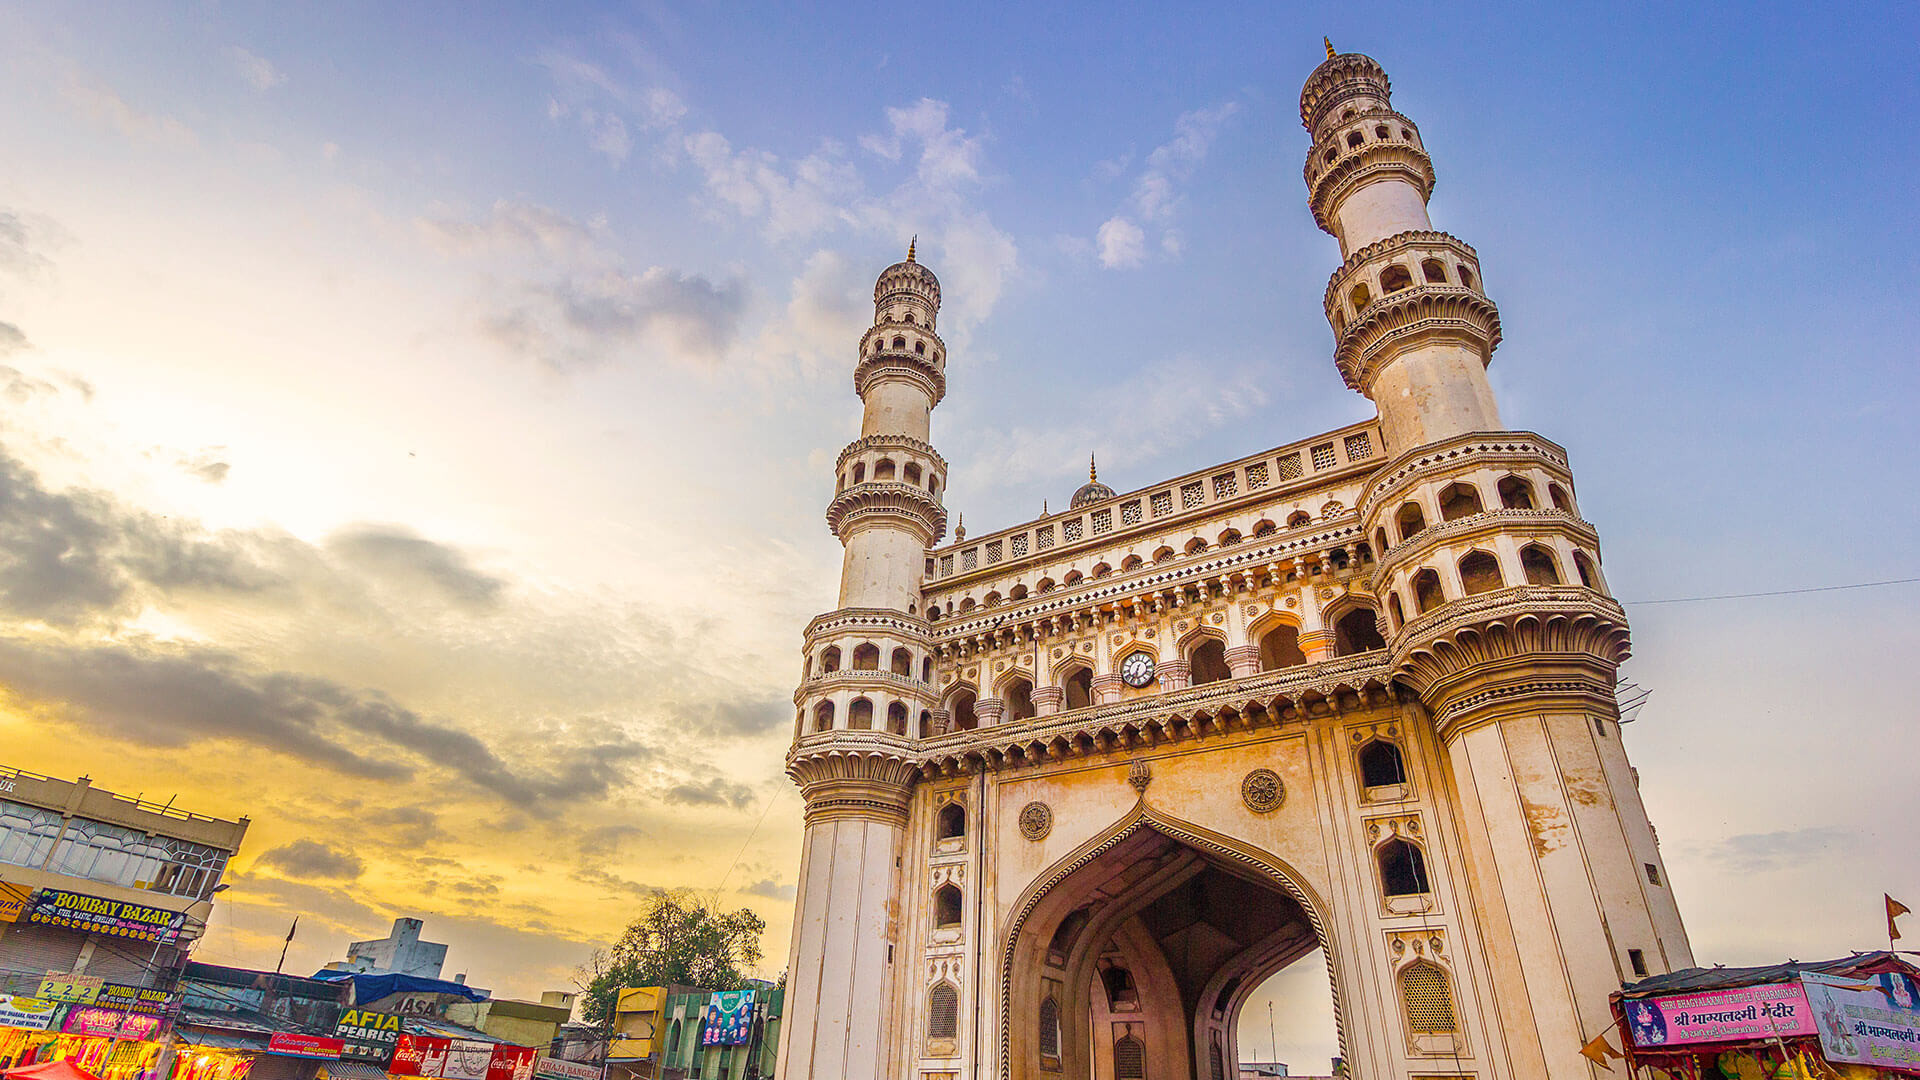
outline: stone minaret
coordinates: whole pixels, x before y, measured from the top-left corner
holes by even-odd
[[[805,667],[788,770],[805,797],[805,836],[789,967],[788,1005],[780,1037],[779,1071],[788,1080],[881,1080],[899,1034],[883,1021],[892,975],[900,853],[913,775],[912,741],[928,733],[935,705],[929,627],[920,606],[927,548],[944,535],[947,464],[929,443],[929,414],[945,393],[945,346],[936,331],[941,285],[910,248],[906,260],[884,270],[875,286],[875,323],[862,339],[853,385],[865,405],[861,435],[840,454],[827,523],[845,547],[838,609],[815,619],[807,628]]]
[[[1336,338],[1335,360],[1348,384],[1374,401],[1392,455],[1365,487],[1360,512],[1379,559],[1372,581],[1396,677],[1420,697],[1446,750],[1491,980],[1514,1076],[1591,1079],[1577,1048],[1612,1023],[1606,999],[1624,981],[1693,964],[1690,948],[1620,736],[1614,684],[1630,643],[1625,615],[1600,576],[1597,532],[1578,513],[1564,450],[1533,433],[1503,431],[1484,370],[1502,332],[1472,247],[1431,226],[1425,207],[1435,174],[1415,124],[1391,108],[1386,72],[1367,56],[1334,53],[1306,80],[1301,117],[1313,140],[1304,171],[1315,220],[1340,241],[1344,261],[1329,283],[1324,304]]]

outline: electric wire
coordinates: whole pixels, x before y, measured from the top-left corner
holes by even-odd
[[[1861,589],[1907,584],[1920,582],[1920,576],[1878,581],[1753,592],[1685,597],[1675,597],[1646,600],[1625,600],[1621,603],[1643,606],[1769,597]]]

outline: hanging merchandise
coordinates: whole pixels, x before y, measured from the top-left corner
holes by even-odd
[[[203,1048],[182,1048],[177,1055],[169,1080],[246,1080],[255,1061],[255,1055],[223,1049]]]

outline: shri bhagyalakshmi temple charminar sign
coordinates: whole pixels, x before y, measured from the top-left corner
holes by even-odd
[[[838,607],[808,625],[789,773],[804,791],[806,830],[779,1068],[787,1080],[1126,1078],[1195,1080],[1236,1075],[1238,1013],[1264,978],[1322,947],[1344,1056],[1353,1077],[1592,1078],[1581,1044],[1611,1021],[1606,997],[1624,980],[1693,963],[1619,733],[1614,688],[1629,629],[1602,576],[1598,533],[1581,515],[1566,451],[1537,434],[1503,429],[1485,371],[1502,331],[1474,249],[1428,221],[1433,165],[1414,122],[1391,108],[1387,75],[1370,57],[1329,53],[1301,92],[1310,208],[1345,256],[1324,294],[1340,375],[1377,405],[1379,418],[1122,494],[1090,480],[1066,511],[986,535],[945,537],[947,463],[930,442],[929,416],[946,391],[948,351],[937,330],[941,285],[914,254],[881,273],[853,381],[865,408],[861,435],[840,454],[828,522],[845,549]]]

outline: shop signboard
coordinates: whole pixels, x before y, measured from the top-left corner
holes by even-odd
[[[402,1033],[398,1039],[387,1071],[394,1075],[433,1077],[441,1076],[451,1040],[446,1038]]]
[[[486,1072],[486,1080],[532,1080],[535,1060],[538,1055],[536,1048],[501,1044],[494,1047]]]
[[[342,1010],[333,1035],[343,1043],[342,1060],[386,1063],[391,1057],[401,1036],[402,1018],[396,1014],[351,1007]]]
[[[712,992],[706,1012],[701,1038],[702,1046],[724,1046],[745,1045],[749,1040],[753,1010],[753,995],[751,991]]]
[[[61,1030],[65,1033],[96,1036],[118,1039],[149,1040],[157,1037],[164,1022],[162,1018],[152,1015],[90,1005],[70,1006]]]
[[[1644,1049],[1697,1044],[1810,1035],[1814,1029],[1805,991],[1799,982],[1763,984],[1689,994],[1630,999],[1624,1004],[1629,1036],[1636,1047]]]
[[[1906,1071],[1920,1071],[1920,990],[1909,976],[1895,972],[1860,978],[1846,978],[1805,973],[1801,977],[1818,1029],[1823,1053],[1828,1060]]]
[[[32,890],[25,886],[0,882],[0,923],[9,923],[17,921],[26,911],[31,901]]]
[[[570,1061],[541,1054],[536,1061],[533,1075],[544,1080],[602,1080],[602,1067],[593,1064]]]
[[[76,975],[69,973],[48,972],[37,988],[35,996],[42,999],[75,1004],[91,1004],[96,1001],[105,984],[101,978]]]
[[[108,983],[101,986],[93,1004],[161,1016],[170,1014],[180,997],[176,992]]]
[[[340,1039],[299,1033],[277,1032],[270,1036],[267,1048],[268,1053],[281,1056],[327,1060],[338,1060],[342,1055],[343,1044]]]
[[[149,942],[173,942],[184,924],[185,916],[180,912],[55,889],[41,889],[34,896],[25,916],[27,921]]]
[[[495,1044],[487,1041],[456,1039],[451,1041],[447,1050],[442,1070],[438,1075],[448,1080],[487,1080],[488,1070],[492,1060]]]
[[[56,1001],[25,997],[0,997],[0,1027],[8,1027],[44,1030],[50,1027],[60,1004]]]

